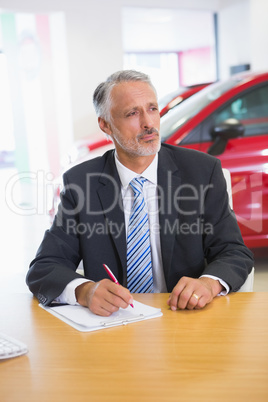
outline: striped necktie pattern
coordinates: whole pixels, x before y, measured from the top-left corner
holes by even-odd
[[[143,193],[143,185],[146,180],[147,179],[140,177],[131,180],[130,185],[134,194],[134,198],[129,221],[127,241],[127,275],[128,289],[133,293],[153,293],[153,280],[152,269],[151,252],[150,239],[148,215],[145,208],[145,203]]]

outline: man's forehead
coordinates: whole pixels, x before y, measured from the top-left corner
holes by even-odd
[[[148,98],[148,101],[153,103],[157,101],[156,94],[151,85],[145,82],[139,81],[131,81],[127,82],[124,82],[117,84],[112,88],[111,95],[112,100],[123,103],[128,102],[135,102],[140,98],[144,98],[144,97]]]

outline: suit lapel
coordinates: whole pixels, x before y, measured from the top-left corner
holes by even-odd
[[[108,230],[119,256],[123,269],[123,275],[124,283],[126,280],[126,241],[125,224],[121,191],[121,185],[118,173],[115,165],[113,151],[108,157],[103,173],[101,175],[99,180],[102,185],[97,191],[103,210]]]
[[[181,179],[179,175],[178,168],[174,162],[170,154],[166,148],[162,147],[159,153],[158,168],[158,183],[159,205],[159,211],[160,235],[162,258],[164,271],[166,278],[171,262],[175,238],[174,234],[172,233],[172,229],[176,223],[176,219],[178,219],[178,213],[175,202],[174,197],[175,192],[181,184]]]

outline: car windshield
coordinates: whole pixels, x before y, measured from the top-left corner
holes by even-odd
[[[163,97],[158,100],[158,106],[160,111],[173,99],[178,96],[184,93],[188,88],[184,87],[186,88],[178,88],[177,90],[170,93],[169,93]]]
[[[161,131],[161,140],[164,141],[168,138],[191,118],[195,115],[212,101],[216,99],[233,87],[244,78],[240,76],[236,78],[234,77],[228,80],[229,81],[219,82],[212,84],[207,87],[175,107],[166,114],[161,119],[160,133]]]

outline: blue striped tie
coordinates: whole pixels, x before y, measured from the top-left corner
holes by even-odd
[[[127,241],[127,275],[128,289],[133,293],[153,293],[153,278],[152,271],[151,252],[149,228],[148,215],[145,209],[145,203],[143,195],[143,185],[146,179],[140,177],[134,179],[129,183],[134,193],[134,200],[129,221]]]

